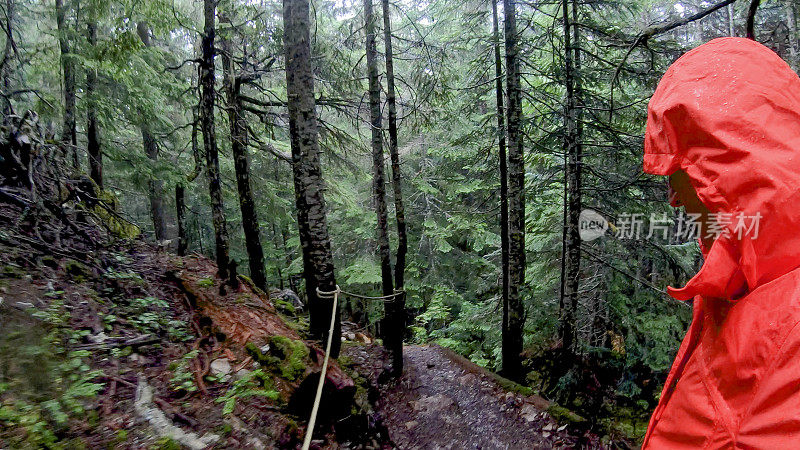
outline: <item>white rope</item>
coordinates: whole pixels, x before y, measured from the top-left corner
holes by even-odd
[[[320,402],[327,369],[328,364],[337,308],[338,296],[341,291],[337,285],[335,290],[327,292],[321,291],[317,287],[317,295],[321,297],[333,297],[333,303],[332,312],[324,359],[320,375],[319,381],[308,427],[302,448],[302,450],[308,450],[310,446]]]
[[[381,300],[385,301],[393,299],[398,296],[405,294],[405,290],[395,290],[395,293],[387,296],[376,297],[364,296],[348,292],[341,290],[337,284],[335,291],[321,291],[318,287],[316,290],[317,296],[323,298],[333,298],[333,304],[329,330],[327,340],[325,353],[319,381],[309,423],[303,443],[302,450],[308,450],[310,446],[313,432],[320,403],[328,364],[337,309],[338,299],[339,294],[342,294],[358,298],[369,300]]]
[[[396,290],[393,294],[385,296],[365,296],[357,294],[342,290],[338,291],[344,295],[356,298],[367,300],[381,300],[386,301],[394,299],[394,298],[405,294],[405,290]]]

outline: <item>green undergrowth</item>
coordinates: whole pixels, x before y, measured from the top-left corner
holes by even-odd
[[[237,400],[253,397],[263,397],[273,401],[279,399],[279,393],[274,387],[273,378],[261,369],[257,369],[243,376],[232,383],[224,395],[215,401],[223,404],[223,414],[226,415],[233,413]]]
[[[74,424],[80,421],[92,426],[98,422],[98,416],[94,406],[95,399],[104,386],[99,380],[102,375],[101,371],[91,369],[88,364],[89,351],[69,351],[70,347],[81,340],[86,332],[67,328],[70,316],[61,297],[64,293],[56,291],[48,293],[50,304],[46,309],[33,311],[30,315],[6,310],[0,313],[0,321],[3,325],[3,332],[0,336],[0,443],[12,448],[46,448],[53,449],[85,447],[77,436],[71,434]]]

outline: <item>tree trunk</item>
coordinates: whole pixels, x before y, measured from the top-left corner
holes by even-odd
[[[499,32],[499,21],[497,7],[497,0],[492,0],[494,53],[495,60],[497,127],[497,133],[499,153],[500,202],[501,258],[502,286],[501,292],[503,309],[502,328],[504,333],[508,330],[509,320],[509,270],[508,201],[508,175],[507,164],[505,118],[503,94],[501,47]]]
[[[341,328],[339,310],[332,311],[332,299],[319,297],[316,290],[331,291],[336,290],[336,285],[330,239],[328,232],[322,175],[321,171],[314,92],[314,83],[311,63],[309,9],[309,0],[284,0],[284,43],[286,54],[287,91],[293,174],[299,234],[302,248],[304,272],[310,313],[310,330],[313,336],[326,340],[331,313],[335,314],[335,325],[332,340],[331,357],[338,357],[341,344]]]
[[[515,13],[516,7],[515,0],[504,0],[504,26],[506,57],[508,164],[509,230],[509,283],[507,328],[503,330],[502,343],[502,354],[503,372],[508,378],[518,380],[522,377],[521,356],[523,344],[524,307],[520,292],[525,283],[525,228],[524,161],[521,126],[522,111],[519,62],[518,57],[518,36]]]
[[[382,0],[387,84],[387,101],[390,157],[391,161],[393,190],[398,237],[398,243],[394,273],[395,290],[402,291],[404,287],[404,278],[407,250],[407,236],[404,206],[401,183],[402,179],[401,175],[398,142],[395,82],[393,67],[391,20],[389,5],[389,0]],[[390,325],[389,333],[392,337],[387,348],[393,353],[393,372],[396,376],[402,373],[403,365],[402,349],[406,323],[405,300],[405,294],[400,294],[387,304],[388,325]]]
[[[64,108],[63,123],[61,139],[62,143],[69,148],[72,155],[73,168],[79,168],[79,163],[77,151],[77,136],[75,110],[76,106],[76,100],[75,79],[73,58],[70,54],[70,49],[69,40],[67,35],[66,14],[66,8],[62,0],[56,0],[56,18],[59,44],[60,48],[60,57],[63,74]]]
[[[234,162],[245,243],[248,257],[250,276],[254,284],[263,290],[267,291],[267,284],[264,266],[264,254],[260,236],[259,225],[250,180],[249,164],[247,151],[248,141],[247,130],[240,97],[240,80],[235,74],[232,55],[232,48],[228,39],[222,40],[223,52],[224,83],[227,99],[227,109],[229,117],[231,145]]]
[[[6,0],[6,19],[4,24],[6,36],[6,40],[3,57],[0,68],[0,82],[2,82],[2,91],[5,94],[2,99],[3,103],[2,110],[4,115],[12,114],[13,110],[11,102],[11,80],[13,72],[12,66],[12,62],[15,51],[13,34],[14,36],[14,19],[15,9],[14,0]]]
[[[186,233],[185,220],[185,188],[183,183],[178,183],[175,188],[176,217],[178,232],[178,237],[177,254],[180,256],[185,256],[188,248],[188,241]]]
[[[103,165],[99,129],[97,124],[95,91],[96,87],[97,75],[95,69],[89,68],[86,72],[87,121],[87,149],[89,164],[90,176],[101,189],[103,188]],[[97,24],[93,15],[93,9],[90,9],[91,18],[87,24],[87,38],[89,46],[93,49],[96,45],[97,37]]]
[[[734,37],[735,35],[734,11],[734,4],[728,4],[726,7],[727,23],[729,36]]]
[[[572,365],[576,351],[576,314],[578,303],[580,272],[580,256],[581,244],[579,234],[579,218],[581,207],[581,165],[582,151],[579,139],[578,108],[578,93],[576,87],[576,68],[579,63],[579,54],[576,48],[572,48],[571,35],[572,29],[569,16],[568,1],[563,3],[563,22],[565,45],[565,79],[566,101],[564,115],[564,126],[565,132],[563,146],[566,157],[565,176],[568,194],[566,198],[566,240],[563,244],[565,261],[565,267],[560,304],[560,331],[564,361],[561,366],[566,370]],[[573,11],[577,13],[577,9],[573,5]],[[577,48],[577,31],[575,36]]]
[[[176,217],[178,232],[178,239],[177,252],[179,256],[183,256],[187,253],[189,244],[188,237],[188,233],[186,228],[185,207],[185,187],[183,182],[178,182],[175,187],[176,205]],[[197,178],[202,170],[202,162],[199,153],[199,148],[197,136],[198,134],[198,122],[197,111],[193,109],[193,118],[191,134],[191,146],[192,152],[195,162],[195,167],[192,173],[186,177],[186,181],[191,183]],[[202,254],[202,233],[199,233],[200,237],[200,250]]]
[[[215,71],[214,62],[215,50],[214,45],[215,31],[216,0],[204,0],[204,26],[201,46],[202,52],[200,68],[201,101],[200,110],[202,131],[206,163],[206,172],[208,181],[212,212],[212,219],[215,235],[215,246],[216,262],[218,266],[218,276],[222,279],[235,279],[235,274],[229,274],[229,267],[230,263],[227,231],[220,174],[218,152],[215,130],[214,113],[215,91]]]
[[[380,96],[381,87],[378,76],[376,40],[375,27],[372,0],[364,0],[364,7],[366,42],[366,55],[369,92],[371,141],[373,165],[373,199],[377,216],[377,239],[381,268],[382,292],[384,296],[392,295],[394,291],[388,235],[388,224],[385,186],[384,163],[384,156],[382,144],[382,120],[380,106],[381,101]]]
[[[148,183],[148,194],[150,206],[150,213],[154,228],[155,241],[161,241],[166,239],[166,223],[163,202],[163,182],[154,176]],[[140,126],[140,130],[142,137],[143,145],[146,156],[156,165],[159,159],[159,149],[158,144],[151,131],[149,123],[146,118],[142,118]],[[146,22],[139,22],[137,25],[137,32],[144,46],[150,48],[152,45],[149,28]]]
[[[792,68],[796,70],[800,68],[798,58],[798,52],[800,52],[800,48],[798,48],[798,31],[796,23],[795,10],[795,0],[785,0],[786,17],[788,32],[788,38],[790,61]]]

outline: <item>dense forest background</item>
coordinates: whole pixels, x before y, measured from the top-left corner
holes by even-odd
[[[267,0],[122,0],[3,0],[0,82],[5,116],[36,112],[49,140],[66,142],[67,160],[118,199],[122,216],[139,226],[146,236],[172,252],[205,254],[218,260],[223,278],[230,271],[248,274],[259,287],[295,290],[313,303],[324,280],[307,290],[304,269],[330,263],[340,288],[366,295],[385,295],[404,290],[406,343],[437,342],[492,370],[499,371],[588,416],[629,415],[640,433],[691,316],[690,307],[666,297],[664,287],[683,284],[702,263],[697,243],[687,239],[627,239],[612,233],[588,243],[577,238],[578,212],[590,207],[618,225],[625,214],[657,215],[677,224],[677,214],[666,202],[666,181],[641,173],[641,154],[648,99],[666,68],[684,52],[715,37],[744,36],[749,4],[741,2],[637,0],[491,1],[401,0],[370,4],[348,0],[316,0],[310,3],[310,59],[318,123],[319,159],[305,174],[321,169],[331,261],[304,262],[300,231],[320,210],[297,208],[298,177],[293,168],[291,116],[301,117],[287,88],[287,70],[297,75],[293,89],[308,89],[295,62],[287,62],[284,36],[290,36],[282,2]],[[798,6],[791,0],[768,0],[755,15],[755,39],[776,51],[796,70],[800,64],[797,24]],[[382,335],[402,322],[395,304],[345,298],[341,317]]]

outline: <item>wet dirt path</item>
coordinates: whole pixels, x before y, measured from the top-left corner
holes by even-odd
[[[393,443],[400,449],[504,449],[573,448],[580,445],[577,437],[573,436],[563,427],[559,427],[548,414],[535,406],[532,399],[504,390],[491,375],[455,358],[445,350],[436,346],[405,346],[405,374],[397,381],[389,385],[377,403],[377,409]]]

